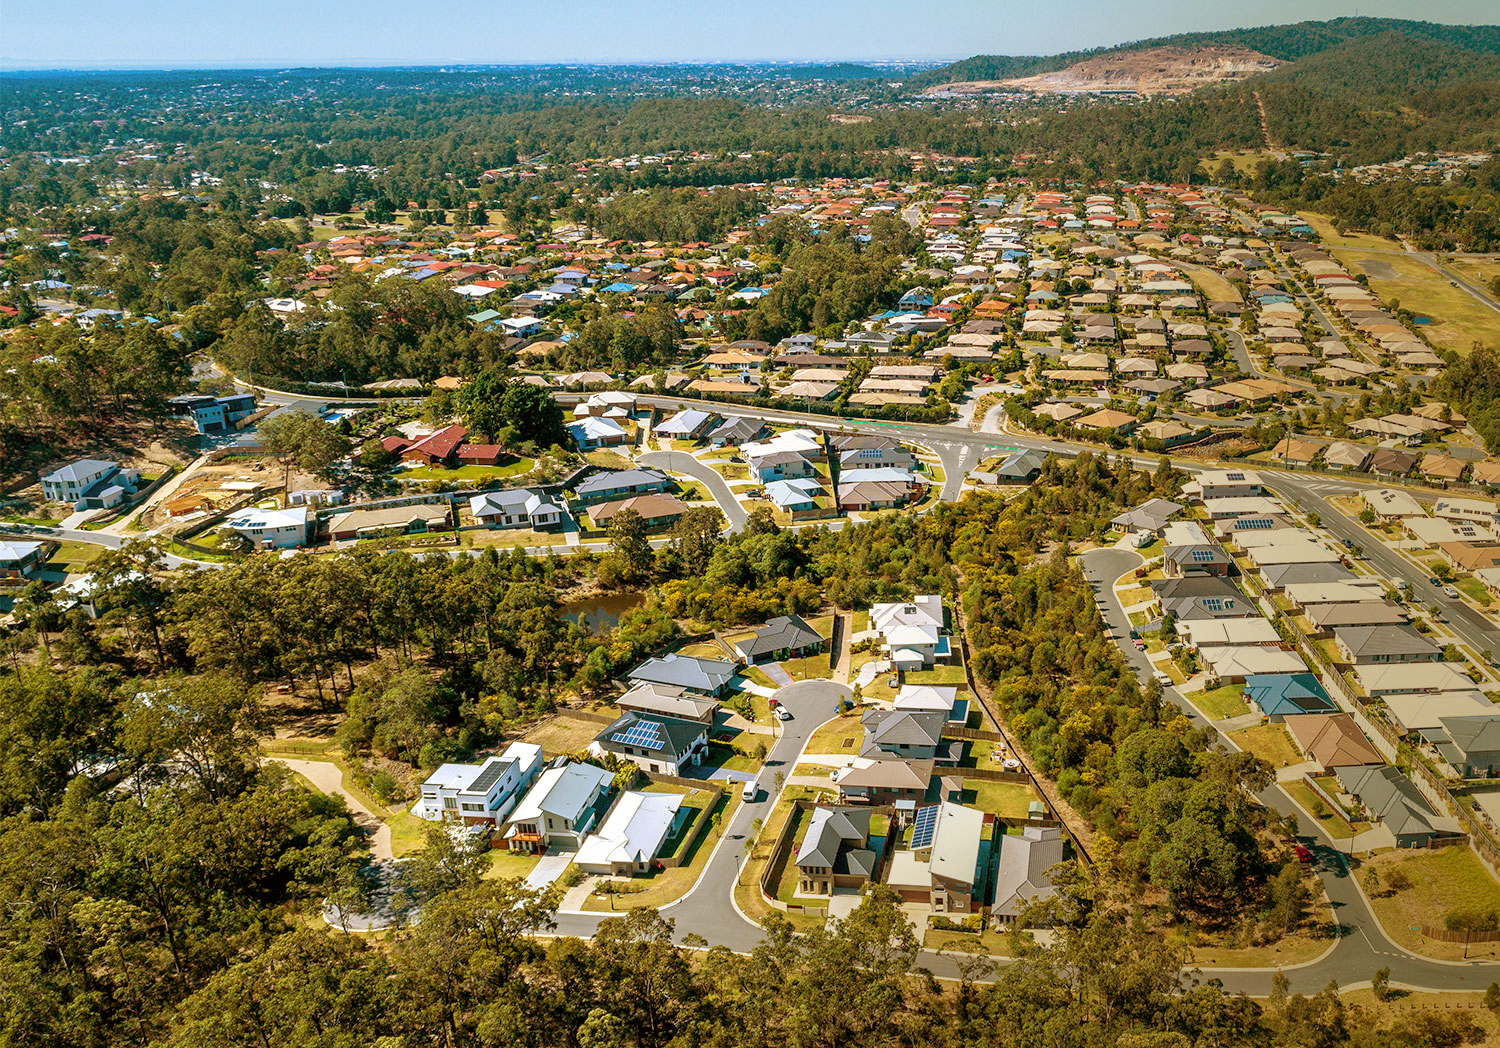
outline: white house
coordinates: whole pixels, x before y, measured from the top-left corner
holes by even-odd
[[[598,417],[584,417],[568,424],[566,428],[573,437],[579,449],[585,451],[603,447],[617,446],[625,442],[626,431],[613,419]]]
[[[622,794],[602,825],[582,843],[574,860],[584,873],[619,876],[646,872],[677,824],[684,799],[682,795],[628,791]]]
[[[486,492],[473,496],[469,501],[470,514],[479,522],[493,528],[526,528],[541,530],[557,526],[562,522],[564,511],[539,489],[507,489]]]
[[[933,665],[939,659],[947,659],[951,652],[949,638],[943,634],[944,618],[940,595],[924,595],[907,602],[874,604],[870,611],[870,627],[881,635],[883,647],[893,667],[899,670],[919,670]]]
[[[219,529],[242,535],[257,549],[272,549],[293,548],[304,545],[309,541],[312,516],[309,507],[303,505],[282,510],[252,508],[241,510],[221,525]]]
[[[125,470],[115,461],[82,459],[64,466],[40,479],[43,493],[48,500],[62,502],[81,508],[109,508],[118,504],[133,490],[139,476],[136,470]]]
[[[929,711],[942,713],[949,722],[963,724],[967,719],[970,700],[957,698],[957,686],[939,685],[902,685],[893,703],[895,709],[910,711]]]
[[[481,765],[451,763],[441,765],[421,786],[421,798],[413,809],[413,814],[428,820],[460,819],[466,824],[499,823],[505,818],[521,795],[536,779],[544,766],[542,747],[514,741],[501,755],[490,757]]]
[[[1196,479],[1183,485],[1183,492],[1190,496],[1195,496],[1201,501],[1220,498],[1262,496],[1265,491],[1259,474],[1250,470],[1209,470],[1199,474]]]
[[[510,816],[511,825],[505,836],[510,851],[535,853],[552,846],[577,847],[600,814],[600,802],[609,791],[613,776],[609,771],[590,764],[567,763],[546,768]]]

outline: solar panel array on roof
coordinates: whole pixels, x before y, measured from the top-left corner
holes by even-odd
[[[505,772],[510,762],[504,761],[491,761],[469,785],[468,790],[475,792],[487,792]]]
[[[1243,472],[1239,472],[1230,472],[1226,474],[1226,479],[1230,481],[1240,482],[1246,480],[1246,476]]]
[[[1215,552],[1208,549],[1193,549],[1190,554],[1190,559],[1196,563],[1209,563],[1216,559]]]
[[[940,805],[933,805],[918,810],[915,817],[911,842],[911,849],[916,850],[927,848],[931,846],[934,838],[937,819],[940,809]]]
[[[642,720],[637,722],[624,732],[617,733],[611,736],[612,741],[626,745],[634,745],[653,750],[661,749],[665,745],[661,736],[661,725],[655,722]]]
[[[1242,518],[1236,522],[1236,528],[1243,530],[1272,530],[1274,522],[1268,518]]]

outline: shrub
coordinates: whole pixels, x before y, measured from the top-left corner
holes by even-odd
[[[1500,930],[1500,916],[1494,908],[1470,907],[1458,907],[1449,911],[1445,916],[1445,927],[1450,931],[1485,932]]]

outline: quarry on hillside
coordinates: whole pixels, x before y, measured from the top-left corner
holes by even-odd
[[[1243,47],[1218,46],[1199,48],[1164,47],[1108,54],[1088,59],[1061,70],[1008,80],[954,82],[927,88],[923,94],[978,94],[1009,90],[1046,94],[1102,92],[1136,93],[1144,95],[1181,94],[1209,84],[1240,80],[1285,65],[1283,61]]]

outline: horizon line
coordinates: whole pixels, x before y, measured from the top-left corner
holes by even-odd
[[[964,55],[956,57],[802,58],[586,59],[545,59],[504,62],[445,61],[403,61],[391,59],[348,59],[336,64],[249,60],[221,65],[177,64],[74,65],[70,66],[15,64],[8,58],[0,57],[0,75],[19,73],[118,73],[298,71],[463,70],[590,67],[611,68],[631,68],[657,66],[766,66],[807,67],[849,65],[882,66],[927,64],[936,65],[949,64],[974,56]],[[1008,57],[1046,57],[1033,55]]]

